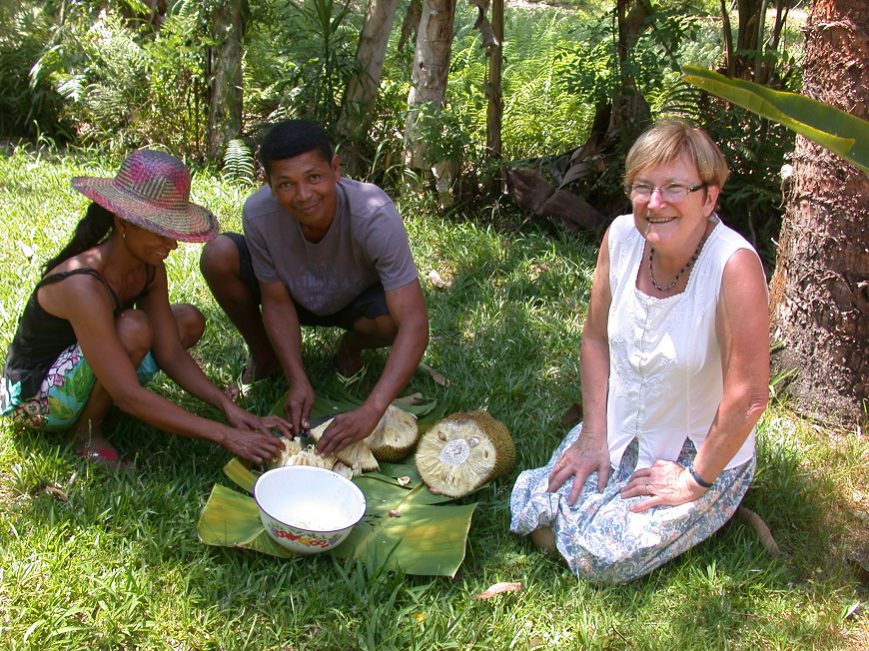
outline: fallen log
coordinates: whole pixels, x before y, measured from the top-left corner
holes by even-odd
[[[583,199],[567,190],[553,188],[539,171],[528,169],[512,169],[507,171],[507,187],[513,197],[519,205],[533,211],[535,215],[559,219],[568,230],[593,229],[603,224],[606,219],[604,215]]]

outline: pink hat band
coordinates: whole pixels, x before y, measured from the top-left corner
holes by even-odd
[[[205,208],[189,201],[191,181],[189,172],[182,162],[168,154],[152,150],[138,150],[130,155],[122,164],[116,177],[112,179],[93,177],[74,177],[71,184],[74,188],[121,218],[165,237],[188,242],[202,242],[212,239],[220,229],[217,219]]]

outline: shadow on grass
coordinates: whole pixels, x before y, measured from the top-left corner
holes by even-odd
[[[579,397],[578,353],[580,319],[591,283],[586,253],[571,249],[571,242],[554,242],[541,238],[523,238],[520,242],[488,241],[488,246],[462,251],[460,243],[447,243],[443,246],[459,251],[449,290],[428,290],[432,340],[426,358],[449,377],[451,385],[442,391],[448,403],[459,409],[485,408],[508,425],[517,444],[518,466],[539,465],[564,434],[559,423],[562,412]]]
[[[652,626],[659,639],[678,639],[683,648],[716,648],[738,641],[789,639],[811,645],[836,637],[832,622],[817,613],[801,617],[797,606],[817,600],[817,589],[841,590],[848,582],[844,576],[828,576],[821,585],[812,568],[829,552],[828,539],[817,531],[832,485],[811,481],[800,466],[797,453],[761,442],[758,477],[745,502],[768,522],[786,554],[780,562],[765,555],[753,532],[740,522],[731,522],[710,539],[640,581],[622,586],[595,587],[575,580],[565,565],[536,552],[525,540],[506,534],[510,480],[499,480],[466,499],[479,502],[469,541],[467,558],[455,581],[379,573],[327,556],[282,560],[243,550],[204,547],[196,541],[195,524],[213,483],[230,484],[219,471],[228,456],[217,446],[163,434],[121,415],[115,428],[117,444],[136,457],[139,473],[115,475],[92,469],[72,458],[71,451],[51,436],[14,430],[3,457],[14,460],[3,472],[15,492],[26,495],[7,510],[8,522],[40,557],[69,543],[79,556],[93,546],[97,568],[78,570],[60,555],[53,569],[99,585],[127,567],[135,568],[136,580],[153,585],[148,594],[170,593],[239,627],[257,612],[278,638],[283,635],[324,648],[355,648],[360,634],[373,641],[409,636],[415,614],[430,611],[438,602],[449,616],[432,617],[431,629],[439,634],[450,631],[450,623],[473,616],[482,619],[478,631],[497,624],[496,612],[509,617],[511,606],[493,609],[467,601],[467,592],[500,581],[520,581],[538,598],[589,599],[605,616],[606,629],[593,639],[605,646],[637,646],[634,625]],[[50,483],[62,486],[74,470],[80,473],[63,503],[43,488]],[[276,383],[263,399],[266,404],[283,389]]]
[[[825,615],[801,610],[805,604],[828,607],[826,593],[846,592],[850,579],[840,573],[818,574],[829,569],[830,538],[822,529],[824,511],[835,497],[833,482],[810,479],[800,465],[799,451],[759,439],[759,471],[745,504],[765,518],[786,555],[778,562],[766,556],[753,532],[736,520],[705,542],[641,580],[624,586],[595,587],[575,579],[564,564],[539,553],[526,540],[507,534],[509,492],[519,470],[541,465],[564,435],[560,414],[579,397],[578,347],[581,322],[589,290],[593,256],[572,241],[522,236],[509,243],[499,235],[483,245],[463,249],[461,233],[443,244],[454,282],[449,290],[426,289],[433,337],[425,360],[448,377],[451,385],[442,388],[423,372],[415,374],[407,391],[420,391],[452,411],[485,408],[510,427],[519,453],[515,471],[463,500],[478,502],[464,563],[456,580],[380,573],[326,555],[285,561],[245,550],[205,547],[196,538],[196,522],[214,483],[231,484],[220,471],[230,455],[216,445],[165,434],[122,415],[115,419],[111,439],[139,465],[138,473],[113,475],[80,462],[56,437],[10,429],[3,438],[0,495],[9,495],[1,530],[6,539],[4,578],[15,584],[37,585],[26,573],[39,560],[42,573],[62,576],[34,603],[72,602],[92,611],[101,600],[113,608],[124,585],[130,585],[127,602],[117,604],[117,618],[148,618],[164,600],[199,626],[209,625],[233,641],[257,624],[253,639],[267,649],[290,642],[306,648],[386,648],[431,648],[461,631],[454,646],[471,649],[472,637],[505,632],[505,649],[521,620],[547,618],[527,601],[563,602],[577,639],[592,638],[599,647],[655,647],[637,631],[646,628],[659,640],[678,640],[681,647],[710,648],[741,639],[740,647],[790,637],[818,646],[837,637]],[[211,379],[222,386],[237,377],[247,360],[245,344],[210,297],[196,299],[210,325],[193,354]],[[316,390],[327,390],[333,377],[331,355],[338,330],[304,329],[303,359]],[[498,581],[522,581],[529,599],[471,602],[470,594]],[[221,414],[188,395],[160,374],[152,388],[195,413],[222,420]],[[244,407],[266,414],[286,389],[282,379],[259,384]],[[375,380],[386,356],[381,351],[366,355]],[[57,484],[68,496],[66,503],[44,488]],[[17,594],[16,607],[27,597]]]

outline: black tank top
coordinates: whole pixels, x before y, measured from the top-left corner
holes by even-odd
[[[123,311],[133,306],[147,294],[155,275],[155,267],[146,264],[146,282],[144,288],[134,297],[123,304],[106,280],[93,268],[81,268],[66,272],[55,273],[44,277],[36,286],[21,316],[16,333],[9,347],[3,374],[11,383],[21,385],[20,399],[24,401],[36,395],[48,370],[60,354],[77,341],[72,327],[69,321],[50,314],[43,309],[36,298],[41,287],[59,282],[70,276],[83,274],[92,276],[103,284],[109,293],[114,304],[113,316],[117,317]]]

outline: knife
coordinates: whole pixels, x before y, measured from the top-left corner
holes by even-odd
[[[336,415],[325,415],[313,419],[309,421],[309,427],[301,429],[298,437],[303,448],[316,443],[310,433],[310,429],[317,427],[334,417]]]

